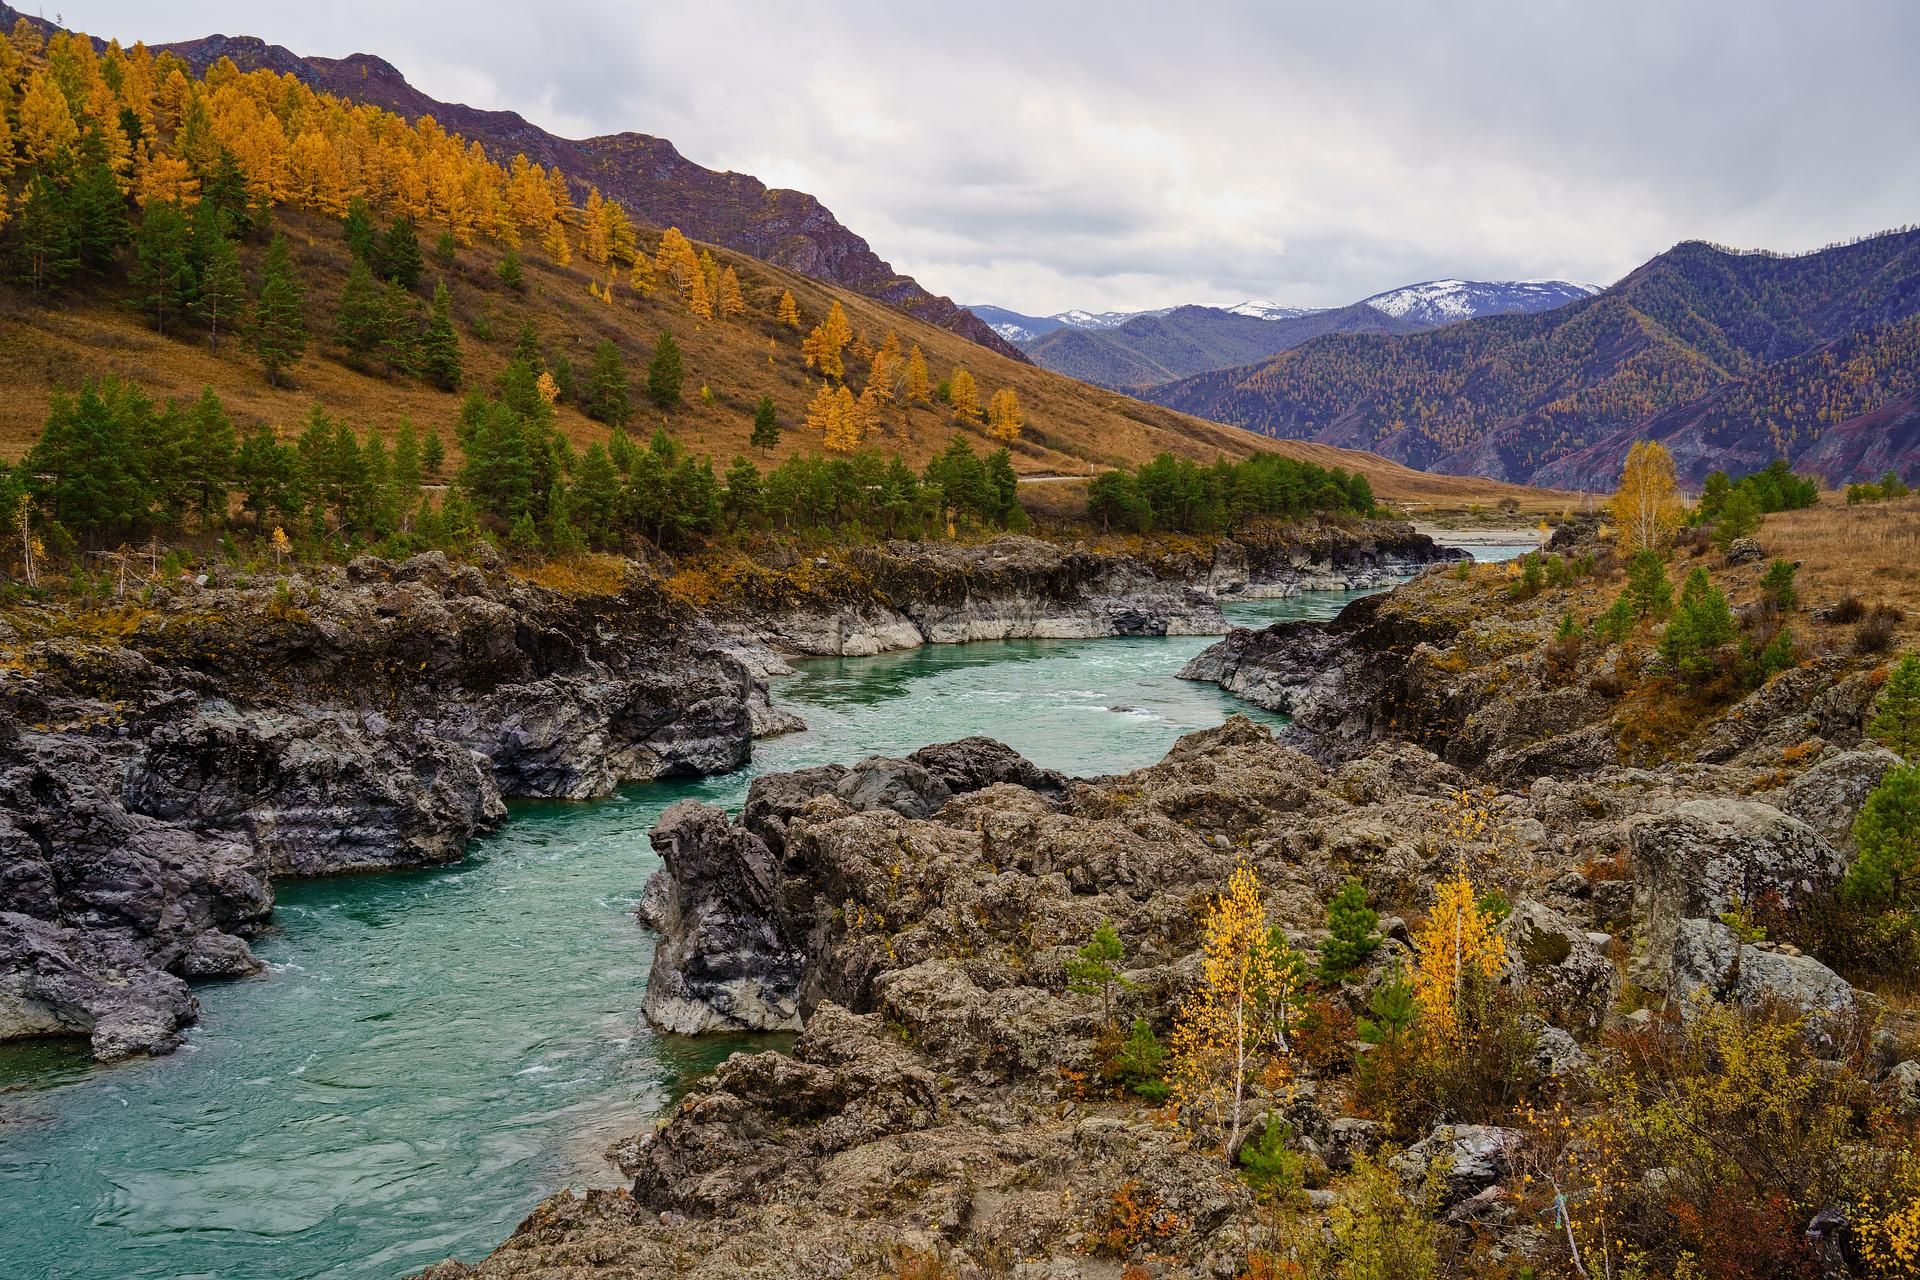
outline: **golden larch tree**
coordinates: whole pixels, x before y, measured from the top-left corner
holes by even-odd
[[[1200,983],[1181,1005],[1171,1036],[1170,1096],[1180,1121],[1197,1132],[1209,1129],[1220,1138],[1222,1150],[1233,1150],[1249,1122],[1249,1091],[1262,1070],[1271,1043],[1273,999],[1287,984],[1271,945],[1259,877],[1244,861],[1231,874],[1226,891],[1211,903],[1206,921]],[[1273,1062],[1284,1073],[1284,1053]]]
[[[1469,974],[1493,979],[1506,962],[1505,940],[1496,932],[1497,924],[1492,914],[1479,905],[1478,895],[1463,865],[1450,878],[1437,885],[1435,906],[1415,932],[1414,939],[1418,960],[1414,975],[1414,995],[1420,1011],[1420,1024],[1427,1034],[1455,1043],[1460,1037],[1460,1002]]]
[[[720,273],[713,307],[720,318],[731,319],[745,314],[748,309],[736,270],[729,264]]]
[[[1018,439],[1024,426],[1024,422],[1016,391],[1011,388],[1001,388],[994,393],[988,404],[988,419],[989,433],[1004,444],[1010,445]]]
[[[643,253],[636,253],[633,259],[628,279],[629,285],[639,294],[644,297],[652,294],[657,284],[653,262]]]
[[[949,380],[949,399],[955,419],[972,422],[978,419],[980,410],[979,392],[975,379],[964,367],[956,366]]]
[[[859,407],[850,389],[843,384],[834,395],[834,403],[825,434],[824,447],[836,452],[851,453],[858,449],[862,438],[862,430]]]
[[[909,402],[925,403],[931,397],[931,386],[925,357],[916,343],[907,356],[903,381],[902,393]]]
[[[823,323],[814,327],[803,340],[802,353],[808,367],[816,369],[826,376],[836,379],[842,378],[845,372],[842,351],[845,341],[836,341],[828,323]]]
[[[827,434],[833,424],[836,402],[834,391],[830,384],[823,382],[810,401],[803,424],[807,430]]]
[[[18,134],[28,163],[40,164],[51,160],[62,148],[70,147],[78,140],[79,132],[66,99],[51,76],[43,70],[36,70],[29,77],[18,108]]]
[[[796,301],[790,291],[784,291],[778,303],[777,318],[779,324],[797,331],[801,328],[802,322]]]
[[[1645,549],[1658,550],[1681,521],[1682,511],[1677,491],[1674,462],[1665,446],[1656,441],[1642,440],[1631,445],[1623,470],[1620,485],[1611,500],[1611,512],[1620,537],[1622,550],[1629,554]]]
[[[696,270],[692,276],[687,302],[690,312],[696,316],[705,319],[712,319],[714,314],[713,300],[709,290],[706,273]]]
[[[853,335],[852,328],[847,316],[839,301],[835,299],[823,324],[828,338],[834,345],[836,352],[842,350],[851,342]]]
[[[608,231],[605,214],[606,203],[596,187],[590,187],[588,197],[583,209],[581,236],[581,254],[586,261],[596,266],[606,266],[610,257]]]

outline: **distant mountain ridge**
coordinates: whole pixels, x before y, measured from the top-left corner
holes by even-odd
[[[582,197],[590,184],[619,201],[640,221],[659,226],[676,225],[691,237],[737,250],[873,298],[1018,360],[1027,357],[977,317],[897,271],[810,193],[768,187],[750,175],[710,170],[684,158],[667,139],[631,132],[574,140],[552,134],[511,111],[486,110],[432,99],[410,84],[397,68],[377,56],[357,53],[344,58],[305,57],[255,37],[215,35],[153,48],[176,53],[199,73],[225,56],[243,70],[267,69],[296,77],[318,90],[382,107],[410,119],[429,114],[448,130],[478,141],[499,159],[519,152],[566,175]]]
[[[1249,364],[1330,333],[1409,333],[1477,316],[1536,312],[1593,295],[1598,287],[1562,281],[1487,282],[1445,279],[1391,289],[1342,308],[1293,308],[1270,302],[1248,301],[1224,307],[1192,305],[1139,313],[1070,311],[1038,318],[983,305],[970,308],[1042,366],[1111,389],[1135,391],[1200,373]]]
[[[1158,403],[1274,436],[1368,448],[1421,469],[1587,489],[1611,487],[1627,448],[1638,438],[1662,439],[1673,450],[1684,478],[1697,482],[1709,470],[1749,471],[1781,455],[1838,483],[1896,468],[1911,477],[1920,465],[1920,230],[1905,229],[1796,256],[1736,251],[1698,241],[1682,243],[1595,296],[1533,314],[1482,317],[1417,333],[1328,333],[1252,365],[1189,376],[1144,393]]]

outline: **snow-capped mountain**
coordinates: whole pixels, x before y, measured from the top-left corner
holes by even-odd
[[[1216,308],[1235,314],[1262,319],[1276,320],[1293,319],[1312,314],[1323,309],[1294,307],[1266,301],[1248,300],[1233,305]]]
[[[1480,316],[1546,311],[1601,292],[1598,286],[1558,280],[1500,281],[1493,282],[1441,279],[1402,287],[1363,299],[1364,304],[1393,319],[1435,326]]]
[[[1075,309],[1044,317],[1028,315],[988,304],[975,304],[965,308],[985,322],[1004,339],[1017,345],[1027,343],[1063,328],[1096,331],[1117,328],[1130,320],[1144,316],[1163,316],[1174,308],[1129,312],[1111,311],[1098,313]]]

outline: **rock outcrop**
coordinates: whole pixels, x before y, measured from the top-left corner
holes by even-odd
[[[293,582],[285,592],[211,582],[165,588],[128,636],[98,643],[59,638],[26,645],[21,666],[0,679],[0,1039],[52,1034],[89,1036],[99,1058],[169,1050],[198,1009],[185,980],[242,976],[259,969],[245,941],[270,920],[273,879],[447,863],[505,816],[503,796],[571,798],[605,795],[622,782],[733,769],[745,761],[767,688],[717,633],[638,575],[605,595],[565,596],[430,553],[396,565],[367,558]]]

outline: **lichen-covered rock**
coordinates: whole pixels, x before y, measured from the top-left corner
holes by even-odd
[[[1858,1004],[1851,985],[1811,956],[1789,954],[1763,945],[1742,944],[1729,928],[1717,920],[1689,919],[1680,921],[1674,935],[1667,984],[1668,996],[1685,1014],[1702,998],[1760,1009],[1770,1005],[1781,1005],[1807,1018],[1810,1031],[1816,1039],[1831,1046],[1858,1021]]]
[[[1592,1038],[1601,1030],[1619,992],[1622,977],[1610,959],[1573,922],[1537,901],[1523,900],[1516,903],[1501,929],[1506,942],[1508,980],[1524,985],[1544,1016],[1554,1025],[1581,1038]]]
[[[1780,810],[1802,820],[1841,851],[1852,850],[1852,826],[1867,797],[1901,761],[1894,753],[1876,745],[1863,749],[1827,755],[1772,797]]]
[[[1739,901],[1752,908],[1764,900],[1781,909],[1837,883],[1846,868],[1843,857],[1809,825],[1769,805],[1742,799],[1716,797],[1685,801],[1664,812],[1637,815],[1626,822],[1636,883],[1635,916],[1643,931],[1646,955],[1656,970],[1672,947],[1675,929],[1684,918],[1719,915]]]
[[[1441,1207],[1452,1207],[1507,1177],[1524,1146],[1525,1136],[1517,1130],[1485,1125],[1442,1125],[1390,1161],[1406,1186],[1417,1190],[1428,1182],[1429,1172],[1437,1163],[1444,1169],[1444,1192]]]

